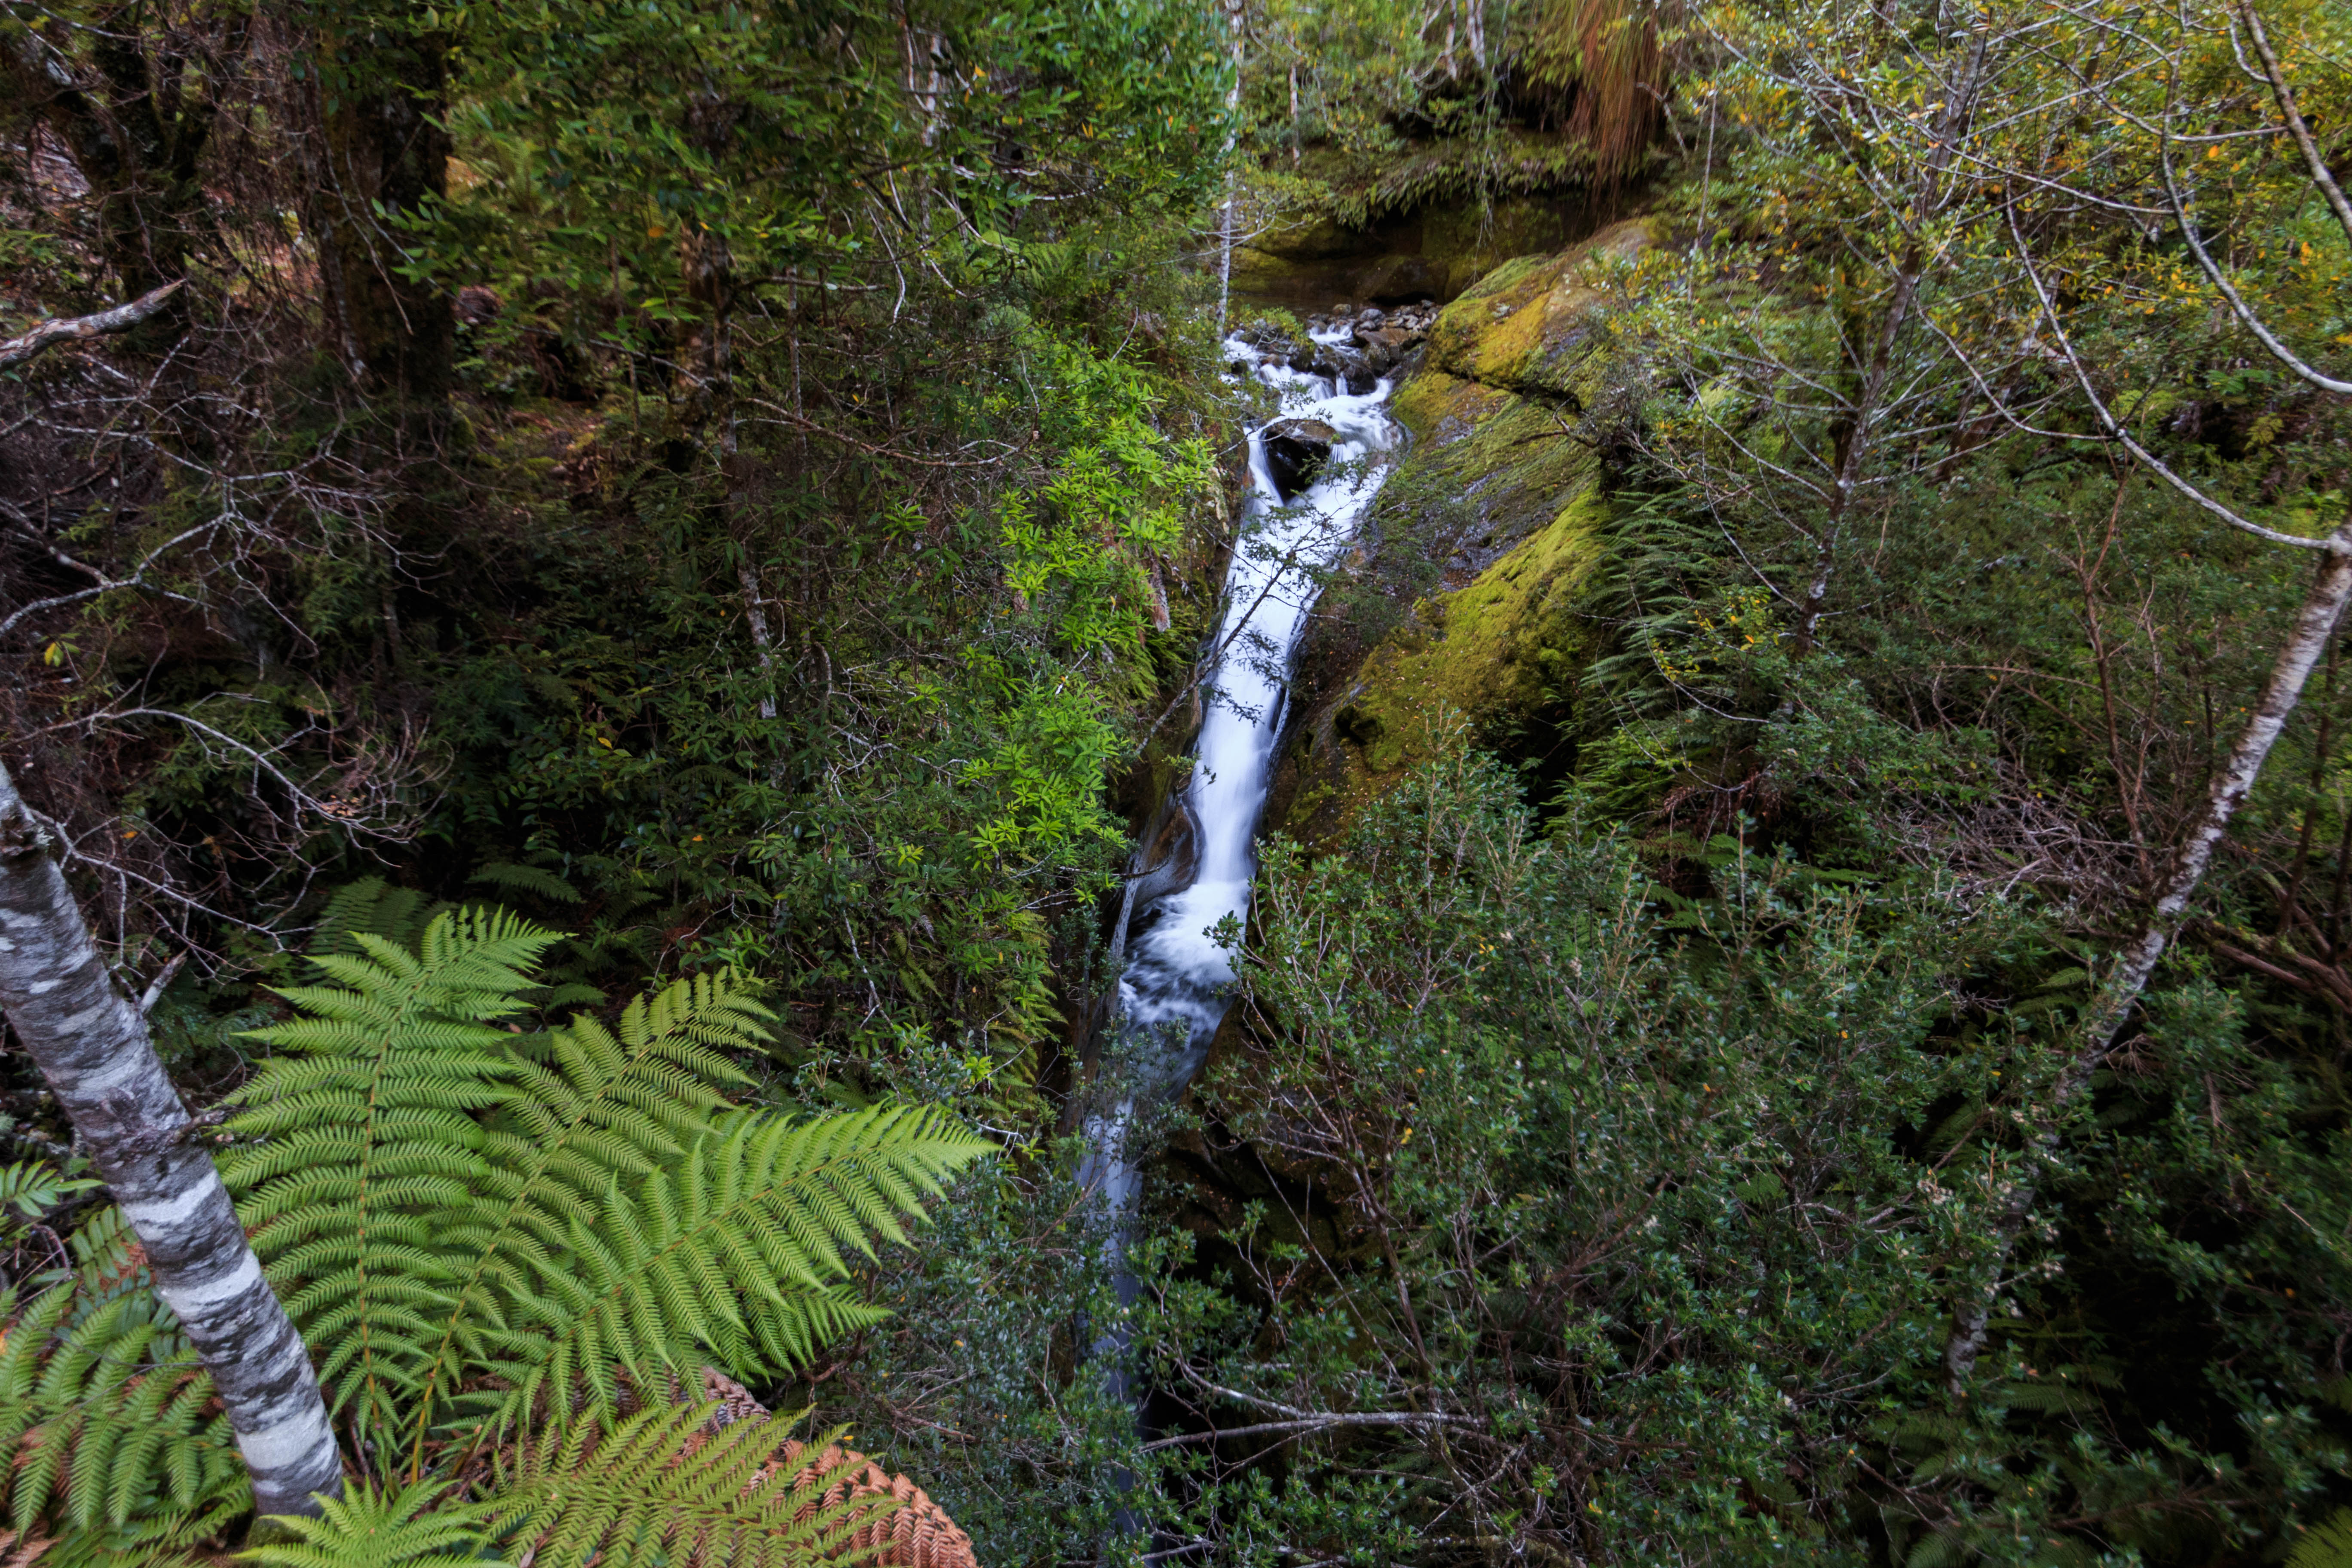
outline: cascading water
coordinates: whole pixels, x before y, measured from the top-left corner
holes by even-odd
[[[1113,1015],[1120,1098],[1086,1121],[1087,1153],[1079,1178],[1109,1223],[1114,1268],[1122,1302],[1132,1300],[1133,1282],[1120,1263],[1139,1177],[1138,1155],[1127,1146],[1139,1113],[1171,1101],[1199,1071],[1224,1013],[1234,975],[1231,949],[1212,933],[1224,922],[1245,918],[1254,868],[1253,842],[1265,801],[1292,659],[1318,591],[1319,573],[1344,549],[1385,478],[1384,465],[1371,459],[1392,445],[1397,429],[1384,408],[1392,384],[1383,378],[1367,394],[1350,394],[1345,376],[1334,379],[1269,363],[1254,373],[1280,395],[1281,423],[1319,421],[1334,434],[1330,452],[1315,481],[1285,502],[1269,462],[1266,426],[1250,433],[1249,464],[1254,490],[1227,574],[1225,614],[1208,659],[1206,716],[1194,748],[1195,765],[1182,802],[1192,832],[1191,882],[1125,914],[1118,941],[1128,957]],[[1341,350],[1352,330],[1347,323],[1310,335],[1326,349]],[[1257,352],[1239,337],[1227,340],[1229,361],[1255,363]]]

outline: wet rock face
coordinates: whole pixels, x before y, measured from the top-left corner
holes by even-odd
[[[1328,423],[1312,419],[1282,419],[1268,427],[1265,436],[1267,465],[1281,500],[1292,500],[1312,484],[1328,460],[1339,433]]]
[[[1571,702],[1604,623],[1592,603],[1616,518],[1607,472],[1582,424],[1588,411],[1604,408],[1637,351],[1616,339],[1607,321],[1627,299],[1628,268],[1653,239],[1649,219],[1633,218],[1555,254],[1525,256],[1500,266],[1437,312],[1358,312],[1349,318],[1352,352],[1370,367],[1407,344],[1391,408],[1413,438],[1400,464],[1401,494],[1444,495],[1451,503],[1395,518],[1394,548],[1412,548],[1443,569],[1442,590],[1416,605],[1412,620],[1362,657],[1339,642],[1347,664],[1320,667],[1312,643],[1302,660],[1300,741],[1277,771],[1267,819],[1291,833],[1320,837],[1429,758],[1465,743],[1519,746],[1512,737],[1564,736]]]

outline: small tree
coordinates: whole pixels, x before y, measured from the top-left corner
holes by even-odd
[[[41,1072],[146,1254],[157,1292],[177,1316],[217,1391],[252,1476],[256,1506],[265,1514],[312,1514],[319,1496],[340,1496],[341,1463],[303,1342],[267,1281],[208,1151],[187,1137],[193,1122],[152,1049],[142,1015],[116,987],[50,851],[50,837],[0,767],[0,1007]]]

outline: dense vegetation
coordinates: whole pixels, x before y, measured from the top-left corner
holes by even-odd
[[[2352,1563],[2352,673],[2339,670],[2352,489],[2352,30],[2331,4],[1937,4],[1075,0],[474,5],[11,0],[0,20],[0,331],[145,301],[88,340],[0,346],[0,758],[30,805],[0,856],[44,836],[190,1109],[323,1386],[348,1483],[321,1518],[260,1530],[221,1399],[25,1044],[0,1058],[3,1551],[42,1563],[727,1563],[837,1558],[877,1500],[828,1510],[745,1393],[912,1476],[987,1563]],[[1141,1133],[1162,1149],[1118,1286],[1071,1132],[1118,1065],[1103,1026],[1127,847],[1183,777],[1255,401],[1220,371],[1222,326],[1277,342],[1299,323],[1228,288],[1232,247],[1344,256],[1350,236],[1508,236],[1516,202],[1612,242],[1509,262],[1448,305],[1397,404],[1414,437],[1358,552],[1327,584],[1226,1026],[1202,1082]],[[1562,585],[1499,634],[1455,611],[1538,558]],[[1515,673],[1447,684],[1467,648]]]

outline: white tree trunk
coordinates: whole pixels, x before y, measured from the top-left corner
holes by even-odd
[[[49,839],[0,766],[0,1008],[37,1065],[145,1252],[158,1293],[177,1316],[216,1388],[251,1474],[257,1506],[262,1514],[315,1514],[315,1494],[341,1495],[341,1460],[306,1346],[266,1280],[207,1151],[183,1139],[191,1121],[152,1049],[142,1016],[113,983],[50,851]]]
[[[2111,1049],[2169,942],[2232,818],[2248,796],[2352,601],[2352,522],[2336,533],[2278,658],[2261,702],[2210,789],[2207,805],[2180,845],[2142,928],[2104,984],[2084,1033],[2084,1045],[2058,1079],[2028,1143],[2037,1166],[2055,1153],[2063,1110],[2081,1095]],[[1986,1339],[1991,1301],[1999,1287],[1998,1272],[1985,1293],[1959,1313],[1944,1356],[1949,1387],[1956,1396],[1964,1393]],[[1997,1215],[1999,1257],[2005,1260],[2037,1200],[2035,1181],[2030,1174],[2010,1192]]]

